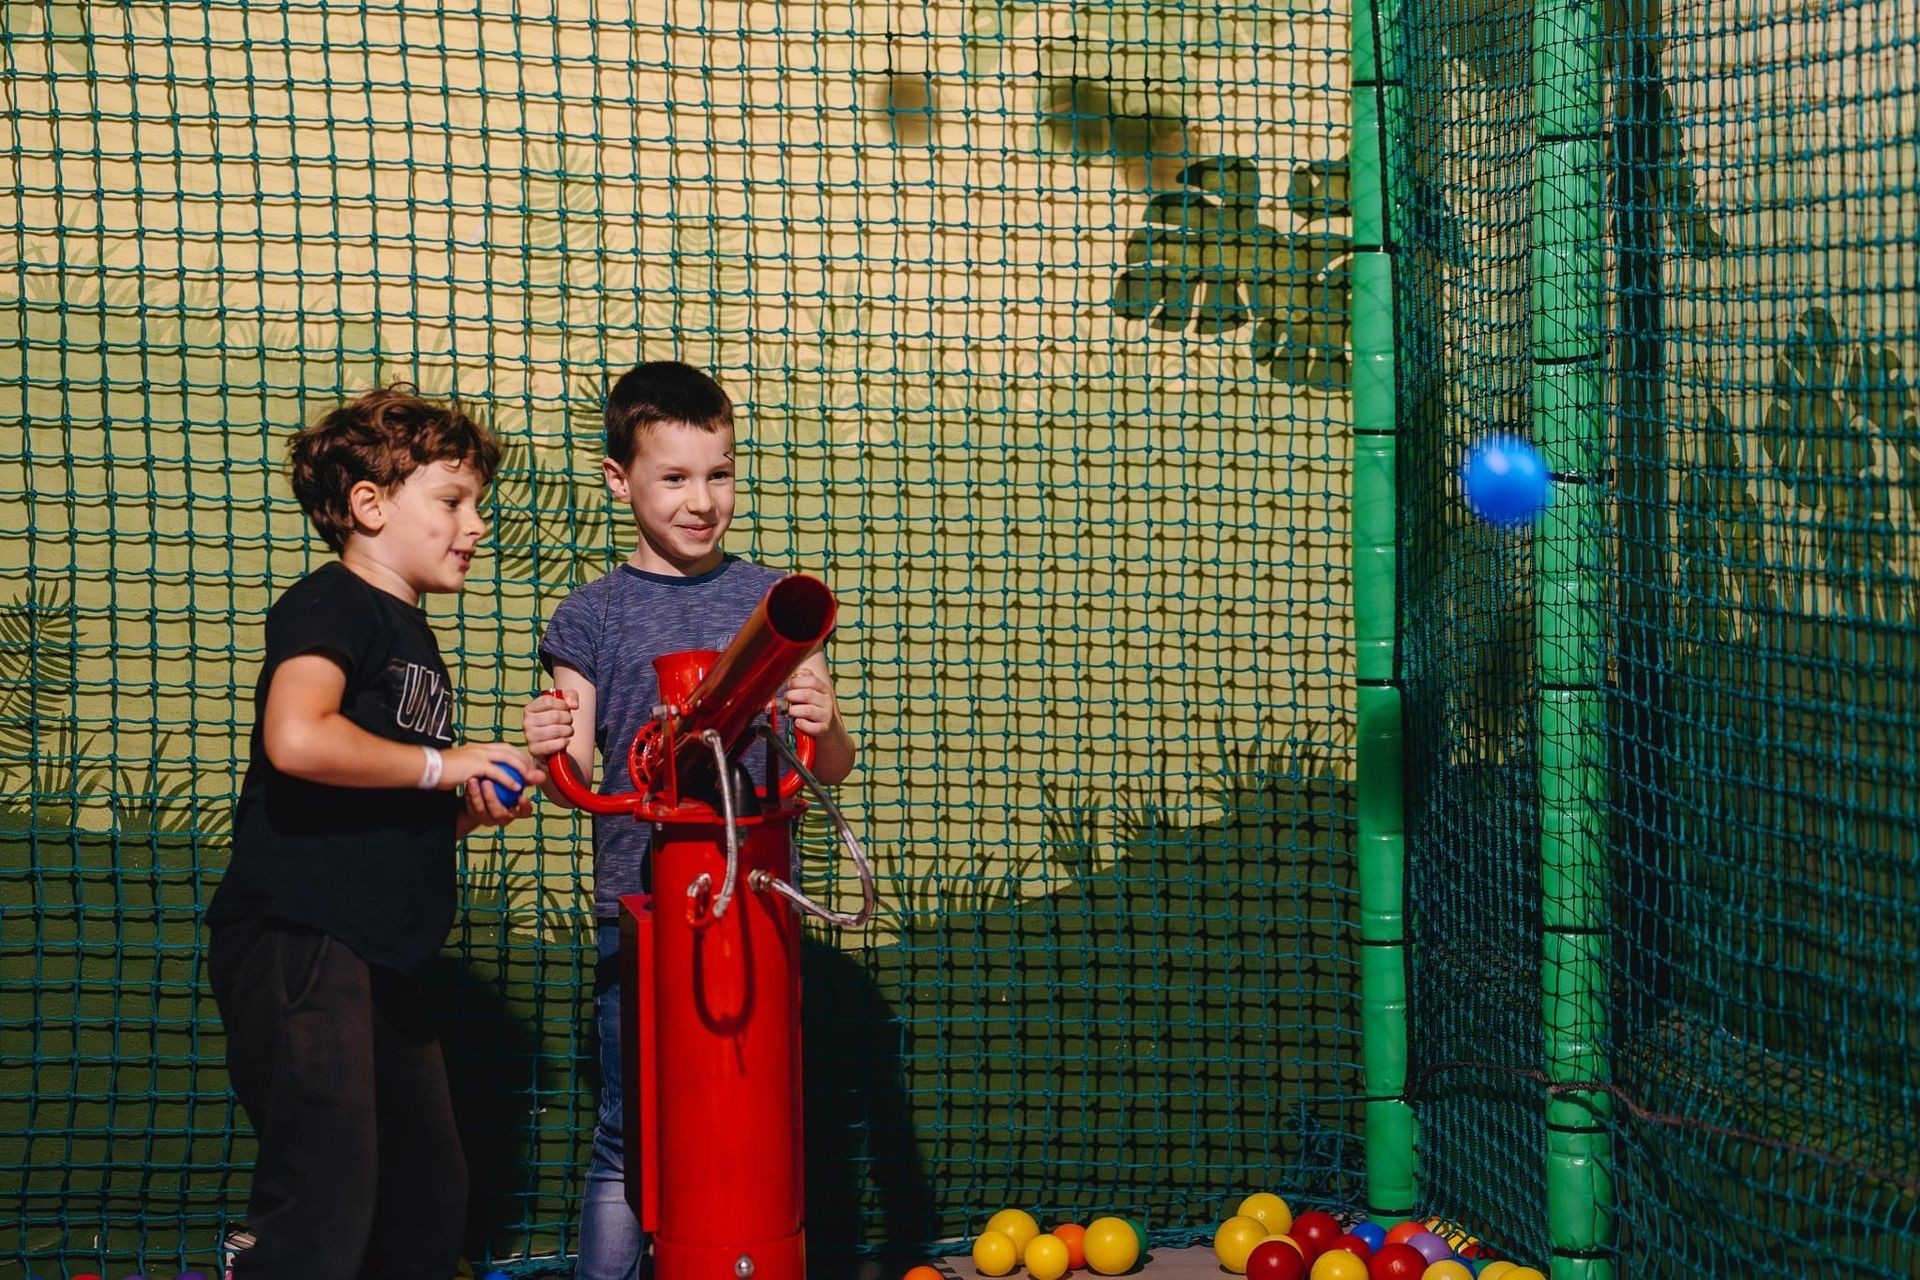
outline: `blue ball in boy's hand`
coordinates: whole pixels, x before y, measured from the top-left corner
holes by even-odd
[[[1528,442],[1516,436],[1503,434],[1486,437],[1471,446],[1461,470],[1463,490],[1470,509],[1481,519],[1497,525],[1514,526],[1531,523],[1551,501],[1551,482],[1548,470],[1539,452]]]
[[[525,788],[525,779],[512,765],[500,764],[495,766],[510,776],[515,785],[510,789],[491,779],[487,779],[487,784],[501,804],[508,809],[515,808],[519,803]]]

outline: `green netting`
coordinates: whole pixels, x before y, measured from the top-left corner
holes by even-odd
[[[1353,804],[1346,534],[1346,45],[1344,9],[1278,2],[712,4],[704,0],[177,3],[0,6],[8,181],[0,191],[0,780],[0,1275],[207,1265],[246,1201],[250,1144],[227,1090],[197,917],[223,867],[267,605],[323,556],[280,475],[286,435],[340,395],[400,377],[484,411],[507,442],[490,557],[433,615],[474,735],[508,730],[534,687],[537,629],[572,584],[606,570],[625,544],[597,482],[597,399],[608,371],[670,353],[711,367],[742,403],[748,499],[733,545],[762,559],[824,574],[844,601],[834,659],[865,761],[844,795],[883,873],[883,917],[862,936],[814,938],[807,954],[812,1255],[823,1260],[959,1237],[1000,1207],[1140,1214],[1161,1241],[1184,1238],[1256,1186],[1339,1205],[1357,1197],[1359,1056],[1350,859]],[[462,918],[442,959],[451,1059],[475,1175],[472,1256],[564,1270],[593,1092],[581,824],[549,812],[524,830],[467,844]],[[811,831],[808,873],[845,906],[855,891]]]
[[[1515,1256],[1544,1259],[1544,1115],[1534,1092],[1513,1089],[1512,1071],[1537,1071],[1543,1053],[1539,972],[1540,936],[1532,558],[1526,537],[1473,520],[1459,499],[1454,473],[1469,442],[1496,431],[1525,431],[1528,398],[1529,220],[1533,129],[1529,71],[1530,11],[1463,2],[1409,7],[1404,20],[1401,115],[1389,130],[1390,161],[1399,176],[1397,354],[1400,373],[1403,678],[1406,695],[1411,1088],[1421,1126],[1418,1165],[1427,1208],[1465,1222]]]
[[[742,402],[750,499],[734,545],[831,580],[846,608],[834,660],[866,756],[845,794],[883,872],[883,918],[861,937],[812,937],[806,950],[811,1246],[830,1275],[856,1254],[924,1252],[1004,1207],[1143,1215],[1161,1243],[1190,1239],[1255,1186],[1345,1208],[1364,1203],[1349,493],[1349,355],[1348,237],[1391,274],[1392,350],[1360,431],[1397,479],[1399,625],[1381,674],[1360,681],[1405,757],[1373,761],[1381,833],[1404,841],[1420,1205],[1561,1276],[1917,1272],[1916,1017],[1920,1009],[1919,402],[1912,386],[1920,11],[1907,2],[1406,0],[1346,8],[1223,0],[841,6],[488,0],[459,10],[395,3],[5,5],[0,404],[0,1273],[207,1264],[246,1199],[248,1157],[201,972],[200,908],[221,870],[266,605],[321,555],[278,474],[286,433],[344,393],[400,377],[485,410],[507,442],[490,559],[436,617],[476,734],[506,729],[535,683],[534,639],[559,596],[618,557],[623,534],[596,485],[596,401],[608,370],[669,353],[712,367]],[[527,830],[468,844],[463,916],[437,972],[475,1181],[471,1253],[527,1271],[565,1268],[593,1089],[580,826],[550,812]],[[1463,516],[1452,473],[1467,442],[1501,427],[1534,434],[1561,475],[1556,506],[1536,532],[1496,531]],[[1348,162],[1349,47],[1364,48],[1381,154]],[[845,905],[853,891],[814,829],[808,871]],[[1370,1022],[1366,1077],[1392,1080],[1391,1018]]]
[[[1433,1207],[1564,1275],[1910,1276],[1920,1270],[1920,1172],[1913,1049],[1920,966],[1920,623],[1915,344],[1915,99],[1920,13],[1911,3],[1488,5],[1414,0],[1398,7],[1406,112],[1393,133],[1409,213],[1398,245],[1408,720],[1417,1003],[1413,1017],[1423,1183]],[[1446,494],[1464,443],[1498,425],[1530,431],[1561,470],[1563,513],[1526,536],[1469,527]],[[1592,1053],[1574,1089],[1554,1072],[1539,1013],[1589,981],[1580,1026]],[[1581,607],[1545,592],[1548,555],[1594,588],[1581,654],[1552,653]],[[1553,1185],[1542,1152],[1597,1126],[1598,1172],[1582,1185]],[[1605,763],[1589,792],[1568,802],[1545,750]],[[1540,877],[1558,850],[1589,849],[1584,882]],[[1590,114],[1560,95],[1579,61],[1592,70]],[[1566,190],[1588,192],[1599,215],[1570,237]],[[1584,1196],[1606,1227],[1583,1247],[1570,1209]],[[1569,407],[1542,397],[1592,372],[1592,399]],[[1553,923],[1594,907],[1586,934]],[[1584,453],[1562,431],[1577,416],[1589,438]],[[1583,688],[1600,690],[1593,715],[1574,712]],[[1591,971],[1567,959],[1582,946],[1602,958]],[[1556,673],[1592,670],[1590,687]]]
[[[1637,541],[1628,562],[1660,570],[1659,593],[1629,578],[1624,598],[1653,597],[1612,643],[1619,660],[1644,670],[1616,731],[1633,780],[1617,810],[1631,834],[1622,851],[1641,897],[1661,910],[1620,922],[1648,959],[1620,966],[1620,1082],[1645,1109],[1675,1122],[1623,1117],[1619,1143],[1623,1189],[1642,1201],[1705,1200],[1728,1262],[1765,1275],[1823,1267],[1863,1276],[1910,1276],[1920,1269],[1920,1136],[1913,1123],[1920,1082],[1912,1048],[1920,999],[1920,696],[1920,426],[1905,369],[1917,363],[1914,83],[1920,57],[1920,11],[1908,4],[1829,5],[1788,22],[1763,11],[1735,24],[1703,5],[1676,6],[1649,38],[1663,82],[1635,96],[1657,118],[1659,144],[1639,187],[1616,186],[1613,206],[1653,205],[1638,225],[1665,240],[1635,287],[1660,291],[1659,377],[1624,417],[1615,452],[1623,534]],[[1667,1209],[1633,1225],[1624,1254],[1700,1265],[1704,1244]],[[1715,92],[1714,82],[1768,84],[1766,98]],[[1657,521],[1631,512],[1659,497]]]

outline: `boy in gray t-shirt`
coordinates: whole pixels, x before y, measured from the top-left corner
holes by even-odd
[[[596,749],[606,768],[597,788],[602,795],[633,791],[626,752],[659,700],[653,658],[686,649],[723,649],[782,573],[726,554],[720,545],[735,508],[733,409],[724,391],[707,375],[682,363],[661,361],[639,365],[616,382],[605,405],[607,457],[601,466],[611,495],[631,509],[639,538],[635,551],[615,571],[574,591],[556,610],[539,648],[557,691],[531,702],[522,715],[528,752],[541,761],[565,749],[582,776],[591,782]],[[596,991],[596,1020],[603,1082],[583,1204],[576,1277],[580,1280],[632,1280],[646,1244],[625,1200],[620,1047],[620,990],[616,982]],[[593,837],[598,954],[604,961],[619,950],[618,899],[644,890],[649,825],[626,817],[596,817]],[[818,741],[812,772],[831,786],[853,769],[856,750],[842,721],[824,655],[816,652],[795,671],[785,695],[793,727]],[[544,788],[552,802],[566,803],[550,782]]]

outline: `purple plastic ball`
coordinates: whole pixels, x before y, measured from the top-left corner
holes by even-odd
[[[1453,1250],[1446,1240],[1434,1233],[1423,1231],[1410,1236],[1406,1243],[1427,1260],[1428,1264],[1452,1258]]]

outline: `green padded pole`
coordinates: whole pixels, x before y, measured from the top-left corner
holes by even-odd
[[[1398,64],[1391,35],[1399,18],[1399,0],[1357,0],[1353,13],[1351,330],[1354,352],[1352,517],[1357,690],[1356,695],[1361,977],[1368,1207],[1373,1217],[1391,1221],[1410,1216],[1418,1203],[1415,1169],[1416,1126],[1408,1091],[1407,950],[1404,907],[1405,835],[1402,790],[1402,697],[1399,664],[1397,432],[1392,210],[1401,207],[1389,158],[1398,93]]]
[[[1600,40],[1593,0],[1538,0],[1533,9],[1533,86],[1537,141],[1532,186],[1530,346],[1534,437],[1555,477],[1553,501],[1543,515],[1534,541],[1540,676],[1540,792],[1542,808],[1542,999],[1546,1074],[1553,1087],[1547,1102],[1546,1192],[1552,1280],[1612,1280],[1614,1199],[1608,1128],[1610,1094],[1598,1087],[1606,1082],[1608,863],[1603,839],[1606,795],[1601,606],[1602,532],[1594,490],[1603,366],[1603,145]]]

